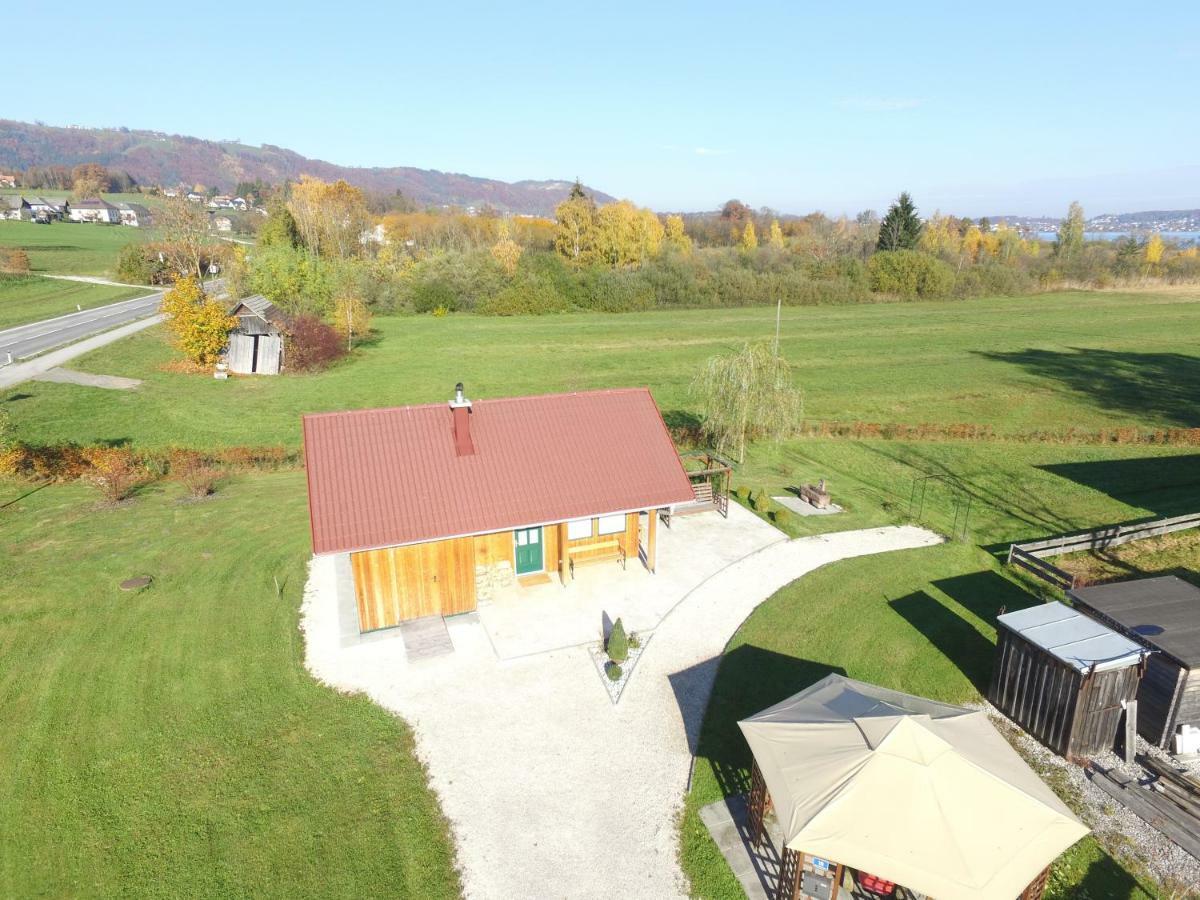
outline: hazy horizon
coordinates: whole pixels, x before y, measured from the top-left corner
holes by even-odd
[[[91,66],[82,92],[77,67],[42,67],[7,99],[4,116],[27,121],[140,128],[255,145],[268,143],[344,166],[410,166],[512,181],[580,178],[597,189],[660,210],[708,211],[730,198],[799,215],[819,209],[832,215],[884,208],[902,189],[912,193],[923,215],[938,210],[965,215],[1061,215],[1074,199],[1090,214],[1200,207],[1200,121],[1185,112],[1200,83],[1200,15],[1191,4],[1163,3],[1152,16],[1130,17],[1126,7],[1092,6],[1084,17],[1068,9],[1029,6],[998,17],[986,10],[812,9],[766,3],[749,16],[715,3],[661,6],[610,4],[599,14],[547,6],[377,9],[363,15],[335,17],[314,4],[270,4],[252,9],[218,1],[205,21],[237,25],[196,39],[195,59],[159,7],[133,2],[120,17],[99,6],[73,12],[73,29],[102,45],[131,48],[138,63]],[[42,14],[33,6],[13,10],[13,33],[37,34]]]

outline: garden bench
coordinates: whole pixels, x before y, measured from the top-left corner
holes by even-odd
[[[579,564],[607,561],[615,559],[619,561],[624,570],[626,566],[626,559],[627,555],[620,541],[613,537],[613,539],[574,547],[568,547],[567,552],[570,575],[573,579],[576,563],[575,554],[588,554],[585,558],[579,560]]]

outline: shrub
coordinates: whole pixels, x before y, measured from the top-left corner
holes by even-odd
[[[127,498],[141,485],[151,478],[146,468],[130,451],[123,448],[105,447],[92,447],[84,450],[84,456],[89,467],[83,476],[84,480],[98,488],[108,503],[117,503]]]
[[[775,524],[782,529],[786,530],[794,527],[796,515],[786,508],[781,507],[775,510],[773,514],[773,519]]]
[[[236,319],[229,315],[224,304],[208,296],[197,279],[189,276],[176,282],[175,287],[163,294],[162,309],[168,320],[167,325],[174,337],[176,347],[191,361],[200,365],[208,365],[216,362],[227,342],[229,333],[236,324]]]
[[[609,680],[615,682],[621,679],[623,672],[622,667],[617,663],[610,660],[605,664],[604,671]]]
[[[868,272],[871,290],[877,293],[893,294],[902,297],[939,297],[949,295],[954,284],[954,272],[948,265],[927,254],[911,250],[878,251],[868,262]]]
[[[744,503],[749,501],[751,490],[745,486],[739,486],[734,488],[732,492],[735,498],[739,501]]]
[[[4,257],[4,268],[6,272],[17,274],[25,274],[29,272],[30,268],[30,264],[28,256],[25,250],[17,248],[8,251]]]
[[[175,450],[169,454],[169,472],[171,477],[183,485],[191,497],[201,499],[213,494],[222,474],[220,470],[209,464],[201,454],[195,451]]]
[[[765,512],[770,508],[771,502],[769,497],[764,489],[759,488],[753,491],[750,495],[750,502],[753,509],[758,512]]]
[[[160,259],[157,245],[132,243],[123,247],[119,254],[117,268],[118,280],[140,284],[166,284],[170,281],[168,265]]]
[[[955,282],[954,294],[961,297],[1010,296],[1032,293],[1036,286],[1033,278],[1024,270],[996,263],[968,267],[959,274]]]
[[[618,618],[614,624],[607,640],[605,648],[610,660],[618,663],[623,662],[628,658],[628,641],[622,620]]]
[[[480,302],[476,307],[477,312],[484,315],[505,316],[528,314],[537,315],[567,311],[568,307],[567,301],[556,289],[553,283],[547,278],[534,275],[526,275],[516,279],[507,287],[499,293]]]
[[[285,361],[288,368],[302,372],[320,371],[347,353],[342,337],[331,326],[314,316],[302,315],[294,319],[286,337]]]

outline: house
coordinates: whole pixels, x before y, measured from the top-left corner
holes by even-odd
[[[189,191],[186,195],[186,199],[190,202],[202,203],[206,200],[204,196],[193,191]]]
[[[238,324],[230,336],[225,358],[230,371],[237,374],[277,374],[283,367],[284,341],[291,319],[260,294],[241,299],[229,312],[238,319]]]
[[[314,414],[302,418],[314,554],[348,555],[361,632],[387,628],[417,617],[466,613],[477,608],[476,581],[503,572],[527,584],[555,579],[568,586],[584,563],[641,564],[655,572],[658,513],[694,499],[693,489],[655,402],[647,389],[626,389],[469,401],[459,385],[450,403]]]
[[[215,195],[208,203],[209,208],[232,208],[233,204],[232,200],[229,196],[223,195]]]
[[[116,204],[122,225],[134,227],[148,227],[152,225],[152,216],[150,212],[145,206],[138,204],[121,202]]]
[[[243,211],[247,210],[249,205],[245,199],[241,197],[234,197],[231,202],[231,206],[236,209]]]
[[[232,221],[229,217],[223,216],[218,216],[213,218],[213,226],[217,232],[232,232]]]
[[[164,188],[162,191],[163,196],[169,198],[177,198],[179,195],[179,190],[172,188]]]
[[[0,174],[0,187],[15,188],[17,187],[17,176],[14,174]]]
[[[69,211],[69,217],[71,221],[115,224],[120,224],[120,213],[116,206],[98,198],[92,199],[79,200],[72,204]]]
[[[1183,725],[1200,727],[1200,589],[1176,576],[1160,576],[1069,589],[1066,593],[1075,608],[1125,635],[1150,651],[1138,692],[1137,731],[1144,739],[1162,748],[1169,748]]]
[[[70,203],[64,198],[49,199],[38,197],[28,197],[27,201],[33,218],[43,220],[66,218],[70,210]]]
[[[13,195],[0,196],[0,218],[8,220],[30,220],[32,216],[30,205],[25,198]]]
[[[861,682],[833,673],[775,705],[738,722],[753,757],[747,831],[755,848],[769,838],[774,847],[758,857],[779,859],[775,896],[782,898],[935,897],[941,900],[1038,900],[1043,896],[1052,862],[1089,831],[996,730],[983,710],[946,704]],[[773,808],[775,815],[768,834],[764,814]]]

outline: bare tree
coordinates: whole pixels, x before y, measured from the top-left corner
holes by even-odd
[[[158,222],[164,233],[166,261],[173,271],[181,275],[194,275],[198,278],[203,279],[203,262],[204,250],[211,240],[208,215],[202,206],[177,197],[166,202],[158,216]]]

